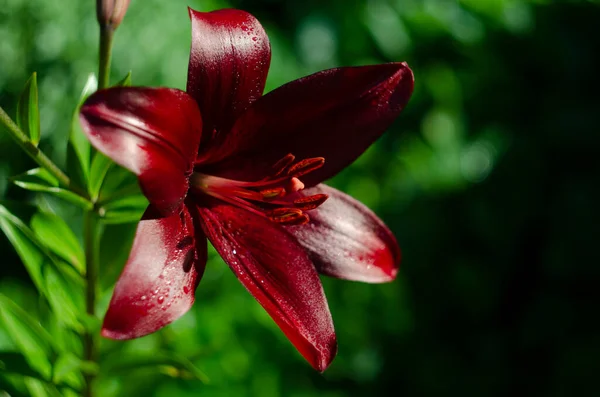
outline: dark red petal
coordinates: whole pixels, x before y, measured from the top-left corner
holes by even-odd
[[[270,62],[271,55],[268,37],[259,22],[251,15],[241,10],[227,9],[205,13],[189,9],[192,25],[192,42],[188,72],[187,91],[198,103],[204,118],[204,129],[203,142],[208,141],[216,133],[228,130],[239,114],[247,109],[249,105],[261,96],[263,92]],[[204,143],[199,149],[204,150]]]
[[[192,170],[200,139],[202,124],[200,113],[195,101],[184,92],[175,89],[118,87],[100,91],[90,96],[81,108],[80,119],[85,133],[95,147],[119,164],[138,175],[142,190],[153,206],[163,215],[169,215],[179,208],[188,191],[188,177]]]
[[[361,203],[344,193],[323,184],[298,192],[303,196],[326,194],[330,197],[321,206],[308,212],[311,221],[303,225],[285,227],[307,251],[320,273],[339,278],[365,282],[376,283],[392,281],[396,276],[400,260],[400,250],[393,234],[374,213]]]
[[[199,211],[203,219],[206,234],[213,245],[241,282],[265,309],[299,351],[316,370],[324,371],[334,358],[337,350],[337,344],[331,316],[319,277],[306,253],[287,232],[267,219],[236,207],[224,205],[218,205],[209,209],[200,207]]]
[[[114,339],[129,339],[143,336],[156,331],[180,317],[188,311],[194,302],[194,292],[204,271],[207,256],[206,249],[206,238],[201,228],[192,217],[185,205],[182,212],[165,218],[151,219],[147,217],[152,211],[148,209],[139,224],[129,258],[117,283],[103,324],[102,335]]]
[[[353,161],[384,132],[407,104],[413,89],[413,75],[406,63],[393,63],[381,65],[333,69],[317,73],[287,84],[269,93],[259,100],[239,118],[229,134],[203,159],[203,163],[214,163],[206,167],[206,173],[239,179],[254,180],[265,177],[276,162],[291,152],[299,160],[316,157],[325,157],[325,163],[323,167],[303,177],[302,181],[308,186],[314,185],[334,175]]]

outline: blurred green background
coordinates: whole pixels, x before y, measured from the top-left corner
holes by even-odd
[[[134,0],[117,34],[113,57],[113,83],[132,70],[134,85],[185,87],[190,36],[186,6],[205,11],[233,6],[256,14],[270,36],[273,57],[267,90],[304,75],[332,67],[406,60],[415,72],[416,88],[408,107],[382,139],[331,183],[367,204],[383,218],[396,235],[404,252],[399,278],[391,284],[371,285],[323,279],[339,339],[339,355],[324,375],[314,372],[214,253],[197,293],[197,304],[189,314],[157,334],[127,344],[105,341],[102,346],[108,356],[164,349],[180,353],[195,363],[210,379],[210,384],[183,379],[167,367],[157,376],[140,367],[113,379],[100,378],[98,385],[103,396],[386,396],[504,396],[517,394],[547,396],[600,396],[600,320],[598,314],[600,195],[600,119],[598,66],[600,59],[600,3],[505,0],[349,0],[315,1],[242,0],[234,1]],[[94,0],[0,0],[0,105],[13,116],[18,95],[31,72],[38,71],[43,148],[60,163],[64,162],[70,117],[88,74],[97,70],[97,33]],[[10,243],[0,234],[0,290],[34,314],[40,301]],[[26,201],[33,197],[8,182],[8,177],[34,167],[5,133],[0,133],[0,197]],[[121,262],[128,248],[118,236],[101,247],[107,262]],[[81,227],[79,214],[44,197],[41,204],[64,215],[76,231]],[[131,226],[116,228],[114,236],[131,235]],[[0,330],[0,347],[10,347],[12,341]]]

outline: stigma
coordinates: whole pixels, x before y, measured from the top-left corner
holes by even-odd
[[[267,218],[276,223],[284,225],[301,225],[310,222],[310,217],[306,212],[315,209],[326,201],[328,197],[326,194],[317,194],[309,196],[302,196],[297,193],[303,190],[305,186],[301,179],[301,177],[322,167],[325,161],[323,157],[309,158],[297,161],[294,155],[288,154],[278,161],[272,168],[270,175],[258,181],[239,181],[201,173],[195,171],[190,178],[190,187],[193,192],[207,195]]]

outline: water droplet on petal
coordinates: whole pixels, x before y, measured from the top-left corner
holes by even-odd
[[[235,255],[237,254],[237,253],[235,249],[231,252]]]
[[[162,304],[163,303],[165,298],[163,297],[165,296],[159,296],[158,299],[157,298],[159,304]]]
[[[190,292],[190,288],[188,286],[184,286],[183,288],[183,292],[186,294],[188,294]]]
[[[147,299],[147,298],[145,295],[141,296],[140,300],[141,299],[143,301]]]

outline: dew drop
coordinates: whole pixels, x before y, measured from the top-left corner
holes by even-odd
[[[235,255],[237,254],[237,251],[235,249],[231,252]]]
[[[165,296],[159,296],[158,299],[157,298],[159,304],[162,304],[163,303],[165,298],[163,297]]]
[[[183,288],[183,292],[186,294],[188,294],[190,292],[190,288],[188,286],[184,286]]]
[[[142,295],[140,299],[143,301],[147,299],[146,295],[143,295],[143,297]]]
[[[252,40],[256,42],[257,40],[258,42],[258,38],[256,37],[252,37]]]

